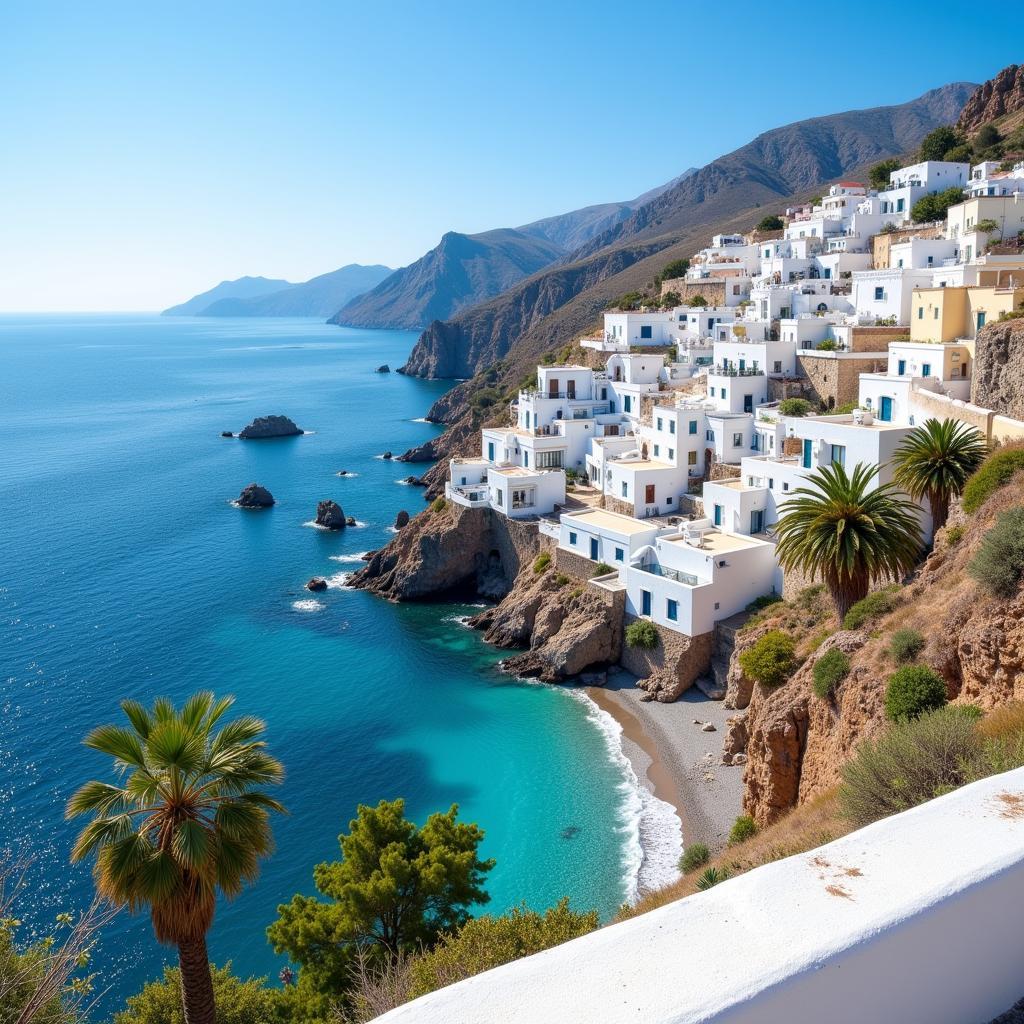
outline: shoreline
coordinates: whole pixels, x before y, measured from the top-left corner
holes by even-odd
[[[743,768],[721,764],[720,752],[726,720],[733,714],[719,701],[710,701],[694,686],[673,703],[643,702],[632,675],[620,669],[609,670],[607,685],[579,687],[599,709],[612,717],[621,728],[621,747],[641,785],[651,794],[674,808],[680,822],[684,847],[701,841],[714,853],[726,845],[733,822],[742,810]],[[714,723],[715,732],[704,732],[694,720]]]

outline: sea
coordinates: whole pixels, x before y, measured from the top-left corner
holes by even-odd
[[[396,605],[345,586],[364,553],[389,542],[397,512],[422,509],[424,492],[401,479],[428,468],[381,459],[423,442],[440,430],[422,417],[450,384],[374,371],[402,365],[416,339],[415,333],[341,328],[308,319],[198,319],[139,313],[0,316],[0,848],[33,859],[16,911],[23,938],[49,933],[57,913],[82,909],[93,895],[89,867],[68,864],[78,823],[63,819],[66,799],[87,779],[112,777],[109,761],[81,744],[92,727],[120,719],[119,700],[182,699],[202,688],[236,696],[236,709],[265,719],[269,746],[287,770],[279,795],[290,813],[274,821],[276,849],[253,886],[218,908],[209,943],[212,960],[275,983],[286,962],[266,941],[265,928],[294,893],[314,893],[313,866],[339,857],[338,838],[361,805],[402,796],[413,820],[457,803],[460,817],[485,829],[482,855],[496,859],[483,912],[499,913],[520,904],[542,911],[566,895],[575,909],[597,909],[605,920],[641,890],[674,879],[679,826],[673,810],[647,793],[622,753],[619,726],[579,691],[517,679],[500,671],[501,654],[463,623],[475,606],[441,603]],[[123,913],[104,931],[90,967],[96,974],[102,1020],[175,956],[155,942],[147,916]],[[288,414],[307,432],[298,438],[248,442],[220,436],[266,414]],[[334,534],[312,526],[318,500],[336,500],[358,525]],[[231,503],[250,481],[269,487],[277,504],[267,511],[242,510]],[[303,585],[314,574],[329,579],[327,591],[311,594]]]

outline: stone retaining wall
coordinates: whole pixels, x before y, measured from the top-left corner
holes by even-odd
[[[660,638],[658,644],[654,649],[631,647],[623,641],[620,665],[638,677],[638,685],[652,694],[654,698],[662,702],[673,702],[694,683],[697,678],[710,672],[713,643],[713,631],[692,638],[652,622]],[[627,629],[630,623],[637,620],[635,616],[623,615],[623,629]]]

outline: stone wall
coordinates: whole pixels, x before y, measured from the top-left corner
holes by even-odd
[[[739,479],[741,475],[741,466],[726,463],[714,462],[711,467],[708,479],[712,481]]]
[[[662,281],[661,292],[662,297],[669,292],[674,292],[680,295],[682,304],[686,304],[697,295],[702,295],[709,306],[724,305],[726,294],[726,279],[717,280],[707,279],[700,281],[689,281],[685,278],[675,278]]]
[[[932,224],[924,225],[875,235],[872,239],[872,263],[873,269],[888,269],[890,265],[890,253],[892,245],[913,238],[935,239],[944,237],[945,231],[945,222],[938,222]]]
[[[794,397],[803,397],[805,390],[805,381],[800,378],[778,378],[770,377],[767,382],[768,386],[767,395],[769,402],[775,402]]]
[[[971,387],[971,401],[977,405],[994,410],[997,414],[1024,421],[1024,318],[987,325],[976,338]]]
[[[593,577],[597,563],[584,556],[556,547],[554,558],[555,564],[558,571],[582,581],[586,581]]]
[[[828,353],[797,352],[797,363],[800,374],[805,383],[803,397],[820,404],[824,409],[833,409],[859,400],[859,374],[869,372],[882,372],[888,364],[886,360],[873,357],[857,358],[853,359],[838,357]]]
[[[849,352],[875,352],[888,353],[888,346],[892,341],[909,340],[908,328],[904,326],[854,326],[850,332]]]
[[[633,504],[622,500],[611,495],[605,494],[603,507],[610,511],[633,517]]]
[[[632,647],[623,641],[620,665],[638,677],[638,686],[660,702],[672,702],[693,685],[697,678],[710,672],[713,643],[713,631],[692,638],[653,623],[660,639],[654,649]],[[623,621],[624,630],[637,618],[625,614]]]

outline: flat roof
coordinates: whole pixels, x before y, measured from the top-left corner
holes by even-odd
[[[631,536],[641,533],[655,531],[659,528],[657,524],[653,524],[618,513],[598,508],[593,508],[570,514],[563,514],[563,520],[571,519],[575,523],[585,526],[589,526]]]
[[[666,462],[653,460],[649,459],[645,460],[620,460],[612,460],[611,465],[621,468],[627,468],[637,470],[644,470],[677,469],[678,467]]]
[[[717,530],[711,530],[703,533],[703,546],[699,547],[686,540],[683,534],[677,534],[659,538],[660,542],[676,544],[697,550],[701,550],[715,554],[722,554],[757,546],[766,542],[746,536],[722,533]]]
[[[542,471],[529,470],[521,466],[503,467],[493,466],[489,468],[489,472],[495,472],[506,477],[536,477],[540,475]]]

